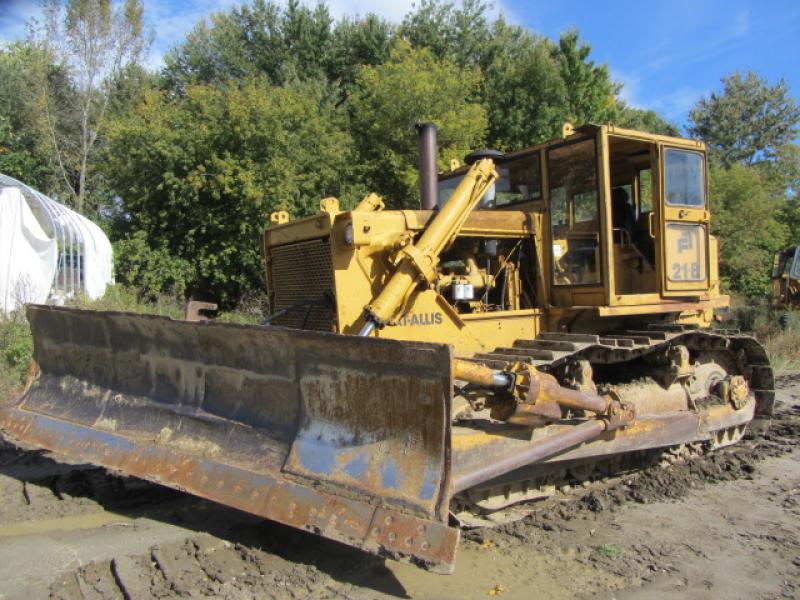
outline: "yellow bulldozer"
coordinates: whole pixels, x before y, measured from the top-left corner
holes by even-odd
[[[262,239],[271,312],[264,325],[239,325],[41,306],[27,308],[36,346],[30,382],[22,397],[0,409],[0,426],[7,437],[23,447],[44,448],[66,461],[94,464],[173,487],[381,555],[446,573],[452,571],[461,527],[497,522],[505,511],[556,494],[570,486],[643,467],[666,453],[715,449],[738,441],[752,422],[767,423],[774,403],[772,370],[763,347],[753,337],[715,327],[715,310],[729,304],[719,289],[717,241],[709,234],[706,153],[703,143],[606,126],[566,127],[561,138],[515,152],[475,151],[445,174],[437,174],[435,127],[419,124],[421,210],[386,210],[382,198],[370,193],[353,210],[341,210],[337,198],[323,198],[318,215],[291,221],[286,213],[274,213]]]
[[[794,246],[775,254],[772,275],[772,304],[776,307],[795,307],[800,306],[800,247]]]

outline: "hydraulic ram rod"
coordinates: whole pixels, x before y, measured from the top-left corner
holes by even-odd
[[[435,280],[439,256],[457,235],[469,215],[498,176],[493,163],[489,158],[476,162],[464,176],[445,205],[432,218],[417,242],[410,242],[398,250],[395,271],[381,291],[365,309],[366,322],[359,334],[367,337],[377,327],[383,327],[396,315],[416,286],[424,281],[429,284]]]
[[[520,405],[516,409],[523,414],[527,409],[537,406],[556,404],[563,407],[584,410],[598,414],[607,414],[613,400],[609,397],[562,387],[553,376],[539,371],[532,367],[516,373],[511,372],[497,371],[483,365],[456,358],[453,362],[454,378],[488,387],[505,388],[519,396]],[[526,381],[525,389],[513,390],[517,377],[524,377]]]
[[[528,448],[493,463],[481,466],[455,478],[452,485],[452,494],[460,492],[513,471],[517,469],[546,459],[554,455],[596,438],[606,430],[608,424],[602,419],[593,419],[574,426],[566,432],[554,434],[532,443]]]

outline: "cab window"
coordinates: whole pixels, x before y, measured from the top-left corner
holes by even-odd
[[[653,204],[652,199],[652,184],[651,169],[644,169],[638,172],[639,192],[639,199],[637,216],[640,216],[646,213],[652,212],[652,208]]]
[[[593,138],[549,149],[548,155],[549,190],[550,194],[550,218],[553,249],[552,254],[554,285],[583,285],[600,283],[601,278],[600,271],[599,214],[596,149]]]
[[[703,166],[703,158],[701,154],[696,152],[673,149],[667,149],[665,156],[665,172],[666,204],[674,206],[705,207],[705,184]]]
[[[494,207],[517,203],[541,199],[541,179],[539,153],[538,152],[521,158],[500,163],[497,168],[499,177],[495,185]]]
[[[800,247],[798,247],[795,252],[794,257],[792,262],[792,266],[790,276],[793,279],[800,279]]]
[[[500,162],[496,166],[498,178],[494,185],[487,191],[478,208],[493,208],[518,203],[536,200],[540,200],[542,196],[540,160],[539,153],[535,153],[513,160]],[[438,185],[438,206],[443,206],[449,199],[455,189],[464,176],[460,174],[440,179]]]
[[[438,193],[437,204],[440,207],[444,205],[450,198],[453,192],[462,179],[464,175],[458,175],[447,178],[443,178],[439,180],[437,189]]]

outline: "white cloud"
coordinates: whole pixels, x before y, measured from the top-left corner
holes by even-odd
[[[741,11],[740,11],[735,15],[734,20],[729,29],[730,35],[734,37],[742,37],[747,35],[750,31],[750,11],[746,9]]]
[[[359,15],[363,16],[369,13],[373,13],[393,22],[400,22],[405,14],[411,9],[414,3],[413,0],[329,0],[328,7],[331,15],[336,19],[346,16],[354,16]]]
[[[636,108],[644,108],[645,103],[641,100],[641,77],[632,74],[620,71],[612,66],[609,66],[611,79],[616,82],[622,84],[622,89],[619,95],[629,106]]]
[[[648,102],[648,107],[658,112],[670,120],[677,122],[682,122],[686,120],[689,111],[701,97],[708,94],[709,90],[705,88],[701,88],[685,86],[681,86],[668,93],[659,95]]]

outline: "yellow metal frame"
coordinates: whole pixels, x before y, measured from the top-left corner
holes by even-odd
[[[654,217],[661,238],[665,221],[678,217],[677,212],[687,207],[665,207],[663,200],[664,149],[668,147],[696,151],[706,157],[703,143],[607,126],[578,127],[570,136],[506,155],[509,160],[539,153],[542,199],[469,213],[457,237],[530,240],[536,253],[536,306],[531,309],[460,314],[448,300],[420,278],[386,327],[376,330],[375,336],[412,341],[450,342],[459,356],[469,356],[513,343],[517,339],[532,339],[543,331],[600,331],[609,329],[620,319],[645,319],[649,315],[672,314],[675,322],[708,324],[713,317],[713,309],[728,305],[728,297],[719,294],[718,244],[710,235],[706,254],[708,283],[700,288],[667,289],[663,247],[656,243],[656,275],[659,289],[643,294],[616,294],[616,269],[611,217],[611,177],[609,136],[649,143]],[[287,223],[277,219],[262,235],[262,248],[269,272],[270,248],[312,239],[326,239],[330,243],[336,305],[335,332],[356,335],[365,323],[365,307],[371,306],[397,268],[398,249],[417,239],[436,213],[422,210],[382,210],[381,198],[370,194],[354,211],[338,212],[338,204],[327,198],[321,214]],[[549,220],[550,198],[546,150],[587,137],[596,139],[602,283],[589,286],[553,286],[552,232]],[[708,223],[709,215],[706,208],[688,217]],[[468,172],[466,166],[448,174],[457,175]]]

